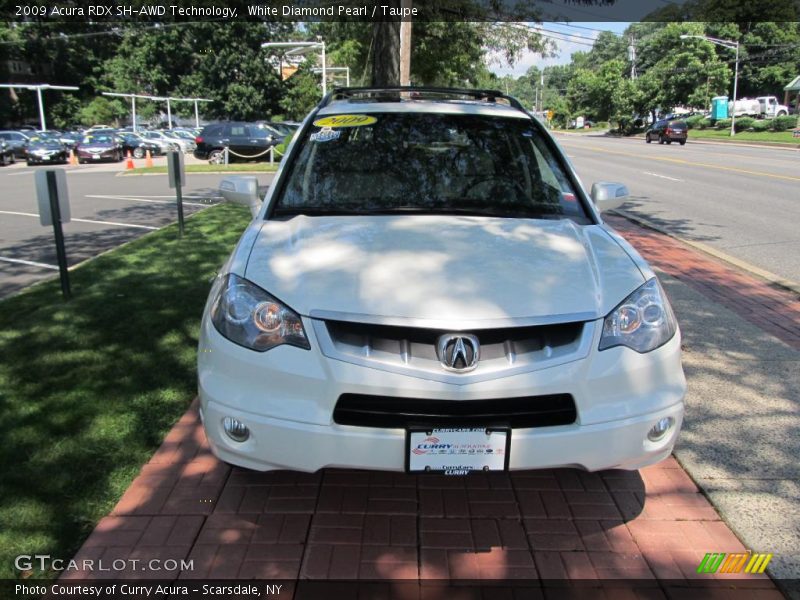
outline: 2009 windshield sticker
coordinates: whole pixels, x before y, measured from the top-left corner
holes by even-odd
[[[341,135],[341,131],[335,131],[329,127],[325,127],[318,132],[317,132],[310,135],[310,140],[316,142],[326,142],[338,139]]]
[[[313,122],[313,126],[322,127],[340,128],[345,127],[359,127],[373,124],[377,122],[377,118],[373,116],[361,114],[345,114],[325,117],[318,119]]]

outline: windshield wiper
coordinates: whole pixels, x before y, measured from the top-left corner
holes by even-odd
[[[357,215],[364,214],[363,210],[353,208],[329,206],[289,206],[285,207],[276,207],[272,213],[276,216],[292,216],[296,215],[319,216]]]

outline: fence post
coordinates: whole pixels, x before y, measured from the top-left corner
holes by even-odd
[[[224,152],[224,164],[227,166],[229,163],[229,148],[226,146],[225,145]]]
[[[274,165],[274,146],[271,146],[270,149],[270,164],[271,166]]]

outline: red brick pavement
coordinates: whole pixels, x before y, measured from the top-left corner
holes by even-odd
[[[621,217],[609,216],[605,220],[628,240],[645,258],[650,264],[683,281],[713,301],[726,307],[750,322],[796,349],[800,350],[800,296],[796,293],[770,285],[762,280],[697,251],[668,236],[641,227]]]
[[[176,425],[110,514],[100,522],[74,558],[111,560],[117,558],[193,560],[193,570],[170,574],[162,571],[70,572],[65,578],[223,578],[308,580],[351,579],[407,581],[404,588],[375,589],[375,597],[436,598],[440,580],[519,580],[532,585],[523,595],[494,588],[481,597],[584,597],[578,590],[541,588],[535,581],[581,580],[603,582],[636,580],[643,589],[608,589],[608,598],[733,597],[732,589],[707,589],[701,586],[710,579],[734,579],[740,598],[782,598],[766,575],[698,575],[695,569],[706,552],[740,552],[746,550],[673,457],[643,470],[590,473],[567,469],[473,475],[467,478],[333,469],[311,474],[282,471],[258,473],[225,466],[210,454],[194,405]],[[675,241],[612,218],[615,226],[656,266],[679,278],[796,347],[800,339],[797,298],[686,248]],[[344,583],[337,597],[348,597],[350,589]],[[671,593],[665,582],[679,586],[680,593]],[[461,597],[449,589],[446,598]]]

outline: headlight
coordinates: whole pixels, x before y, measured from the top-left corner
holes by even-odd
[[[617,346],[626,346],[638,352],[643,353],[656,349],[672,338],[677,328],[676,319],[666,296],[657,279],[653,278],[632,293],[605,318],[599,347],[600,351]]]
[[[247,348],[261,352],[283,344],[287,344],[310,350],[310,345],[304,330],[300,316],[288,307],[252,283],[234,274],[230,274],[219,280],[215,287],[211,311],[212,321],[219,333],[231,341]]]

